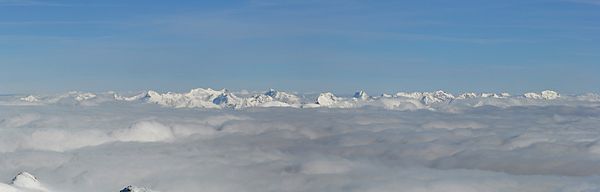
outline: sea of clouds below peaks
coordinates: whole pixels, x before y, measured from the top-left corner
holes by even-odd
[[[180,109],[147,104],[116,105],[102,104],[76,108],[71,105],[4,105],[0,107],[0,179],[5,178],[6,186],[11,187],[9,179],[20,172],[26,171],[36,176],[45,190],[53,192],[98,191],[118,191],[129,184],[159,191],[435,191],[599,191],[600,157],[600,108],[596,106],[570,105],[534,105],[505,107],[485,106],[469,108],[450,113],[432,110],[387,110],[379,108],[355,108],[347,109],[325,108],[248,108],[244,110],[208,110]],[[27,188],[12,186],[16,190],[27,192]]]

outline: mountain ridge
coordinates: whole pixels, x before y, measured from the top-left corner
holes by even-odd
[[[261,93],[240,93],[232,92],[226,89],[196,88],[186,92],[159,92],[151,90],[133,95],[124,95],[114,92],[97,93],[72,91],[62,95],[46,96],[27,95],[19,97],[12,101],[1,101],[5,105],[34,105],[67,104],[86,106],[92,106],[110,102],[133,103],[145,103],[174,108],[233,109],[239,109],[259,107],[323,108],[346,108],[377,107],[400,110],[426,109],[435,110],[449,106],[474,107],[489,105],[501,107],[528,105],[560,105],[564,103],[600,103],[600,95],[593,93],[578,95],[562,95],[555,91],[547,90],[540,92],[529,92],[518,95],[513,95],[506,93],[480,93],[470,92],[454,94],[441,90],[430,92],[398,92],[394,94],[382,94],[378,96],[372,96],[361,90],[349,97],[338,96],[331,92],[324,92],[314,96],[298,94],[270,89]]]

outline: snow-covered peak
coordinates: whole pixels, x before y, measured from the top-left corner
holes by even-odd
[[[273,99],[284,103],[291,104],[300,104],[301,102],[299,97],[293,94],[288,93],[284,92],[277,91],[273,89],[271,89],[264,94],[266,95],[273,98]]]
[[[13,97],[8,100],[0,101],[0,105],[22,105],[35,106],[56,104],[61,105],[92,106],[108,103],[124,104],[131,102],[156,104],[166,107],[179,108],[230,109],[241,109],[255,107],[282,107],[305,108],[321,107],[340,108],[380,107],[388,109],[399,109],[392,106],[416,106],[411,108],[431,109],[436,110],[450,106],[467,107],[476,107],[488,105],[505,107],[523,105],[560,105],[564,103],[572,103],[600,105],[600,95],[594,94],[563,96],[554,91],[548,91],[526,93],[521,96],[512,96],[507,93],[479,93],[469,92],[456,95],[443,91],[427,92],[399,92],[393,95],[383,93],[381,96],[371,97],[364,91],[356,92],[352,97],[339,97],[329,92],[322,93],[316,96],[308,94],[298,96],[294,94],[271,89],[264,92],[250,92],[237,94],[223,89],[219,90],[208,88],[198,88],[183,93],[147,91],[136,95],[124,96],[114,92],[97,93],[75,92],[70,92],[66,94],[50,96],[37,96]],[[552,101],[560,98],[560,102]]]
[[[362,90],[357,92],[356,92],[353,97],[354,98],[358,100],[360,100],[364,101],[369,99],[370,98],[368,94],[364,91]]]
[[[556,99],[560,97],[559,93],[558,93],[554,91],[548,90],[542,91],[542,94],[541,94],[544,99],[551,100]]]
[[[299,97],[289,93],[277,91],[272,89],[262,94],[258,94],[250,96],[240,97],[224,89],[222,90],[214,90],[209,88],[205,89],[200,88],[196,89],[192,89],[189,93],[172,93],[170,92],[162,94],[154,91],[149,91],[146,97],[145,97],[148,102],[170,107],[181,108],[234,108],[236,109],[261,106],[262,107],[279,107],[283,106],[287,107],[294,106],[300,107],[301,102]]]
[[[512,96],[508,93],[478,93],[470,92],[468,93],[463,93],[455,97],[455,99],[466,99],[483,98],[507,98]]]
[[[421,100],[423,104],[427,105],[435,103],[444,102],[452,100],[455,98],[452,94],[439,90],[441,91],[432,92],[434,93],[426,92],[422,93],[423,96],[422,96]]]
[[[485,98],[500,98],[500,96],[498,94],[494,93],[481,93],[480,97]]]
[[[26,187],[39,186],[41,185],[39,181],[36,177],[31,174],[27,172],[22,172],[13,178],[11,184],[18,187]]]
[[[537,99],[552,100],[556,99],[560,97],[560,94],[554,91],[549,90],[545,90],[540,93],[535,93],[531,92],[529,93],[525,93],[524,96],[526,98],[533,99]]]
[[[189,94],[188,94],[189,96],[206,98],[209,97],[213,97],[216,95],[220,95],[229,91],[225,90],[227,89],[215,90],[214,90],[210,88],[203,89],[205,88],[198,88],[190,90]]]
[[[510,94],[506,93],[499,93],[501,94],[493,93],[481,93],[480,97],[485,98],[505,98],[510,97]]]
[[[35,96],[31,95],[28,95],[30,96],[20,98],[21,101],[29,102],[33,103],[38,102],[41,100]]]
[[[421,99],[423,97],[423,93],[421,92],[399,92],[394,95],[397,97],[402,97],[414,99]]]
[[[14,187],[18,189],[22,189],[30,191],[42,192],[46,192],[48,191],[35,176],[27,172],[22,172],[13,178],[10,184]]]
[[[190,92],[181,94],[182,93],[175,93],[169,92],[162,94],[155,91],[148,91],[147,98],[148,102],[157,104],[165,106],[169,106],[179,108],[189,108],[193,107],[208,108],[221,108],[220,104],[228,99],[223,97],[226,97],[230,95],[226,95],[227,91],[225,89],[221,90],[214,90],[210,88],[204,89],[200,88],[190,90]],[[219,103],[217,104],[214,103],[215,99]]]
[[[157,192],[146,188],[145,188],[133,186],[128,186],[123,189],[119,191],[121,192]]]
[[[147,92],[142,93],[132,96],[126,96],[120,95],[117,93],[112,93],[115,100],[120,101],[137,101],[146,99],[150,97],[149,95],[149,91]],[[154,93],[156,93],[155,91]]]
[[[273,97],[277,97],[275,96],[277,95],[280,93],[274,89],[269,89],[266,93],[265,91],[265,95]]]
[[[27,95],[29,96],[19,98],[19,100],[24,102],[42,104],[47,103],[45,104],[52,103],[63,103],[84,104],[84,103],[88,104],[92,101],[97,99],[98,97],[99,96],[93,93],[72,91],[65,94],[57,96],[49,97],[40,97],[32,95]]]
[[[434,92],[432,95],[436,98],[443,100],[450,100],[456,98],[451,94],[444,91],[441,90]]]
[[[438,90],[440,91],[430,92],[409,92],[411,93],[404,92],[400,92],[396,93],[396,97],[401,97],[420,100],[423,104],[429,105],[430,104],[442,102],[449,101],[455,98],[453,95],[444,91]]]
[[[235,103],[238,103],[239,99],[237,96],[232,93],[227,92],[223,92],[215,98],[213,99],[212,97],[208,100],[212,99],[212,103],[213,103],[220,106],[235,106]]]
[[[317,99],[316,103],[322,106],[330,106],[334,104],[340,100],[340,99],[333,94],[334,93],[328,92],[324,92],[326,93],[321,93],[317,98]]]
[[[469,99],[476,98],[479,96],[475,93],[471,93],[473,92],[469,93],[463,93],[456,97],[456,99]]]

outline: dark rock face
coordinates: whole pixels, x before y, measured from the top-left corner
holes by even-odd
[[[127,186],[127,187],[119,191],[122,192],[133,192],[134,190],[133,191],[133,186]]]

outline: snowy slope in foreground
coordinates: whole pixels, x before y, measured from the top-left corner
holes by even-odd
[[[10,184],[6,184],[0,183],[0,191],[3,192],[49,192],[37,178],[29,173],[25,172],[21,172],[15,176],[12,180]]]
[[[6,184],[0,183],[0,192],[53,192],[47,189],[36,177],[27,172],[20,172],[13,178],[10,184]],[[118,192],[156,192],[149,189],[133,186],[128,186],[123,189]]]
[[[507,93],[465,93],[454,95],[443,91],[429,92],[401,92],[394,94],[383,94],[379,96],[370,96],[364,91],[357,92],[351,97],[340,97],[327,91],[316,96],[299,95],[273,90],[257,94],[238,94],[224,90],[218,90],[198,88],[186,93],[175,93],[171,92],[161,93],[154,91],[150,91],[130,96],[124,96],[115,92],[99,93],[72,92],[56,96],[36,96],[32,95],[15,98],[5,98],[0,101],[0,105],[69,105],[92,106],[107,104],[140,103],[155,104],[162,106],[176,108],[189,108],[222,109],[228,108],[237,109],[266,107],[314,108],[318,107],[333,108],[357,108],[370,107],[394,110],[416,110],[420,109],[453,111],[459,109],[486,106],[506,107],[517,106],[579,105],[588,106],[600,106],[600,95],[595,94],[575,95],[561,95],[554,91],[544,91],[540,93],[529,92],[522,95],[511,96]]]

